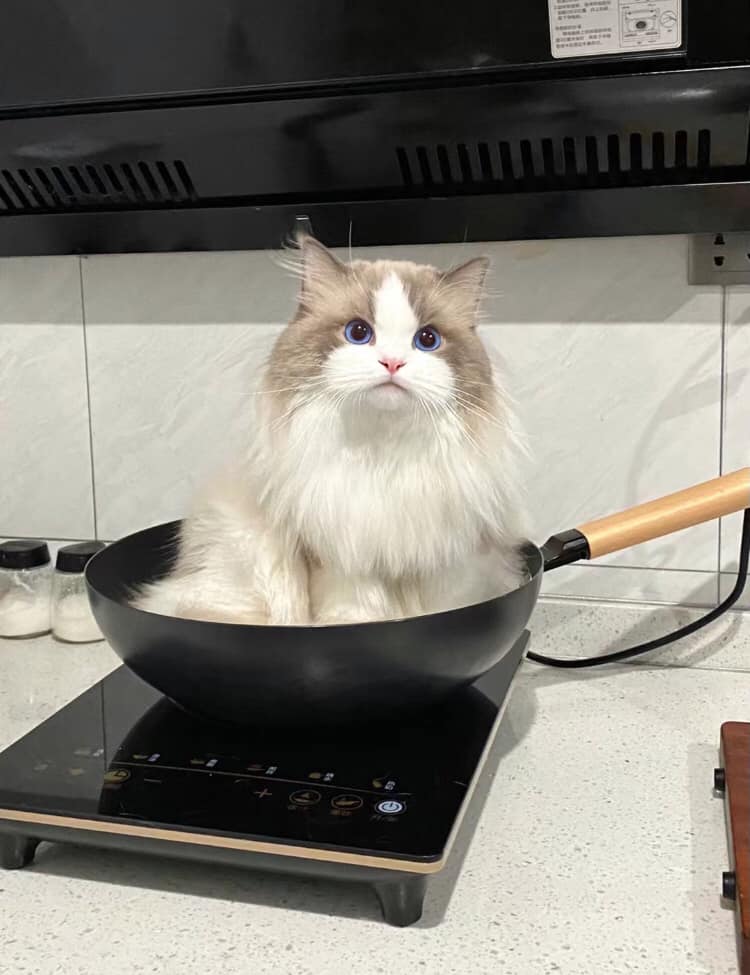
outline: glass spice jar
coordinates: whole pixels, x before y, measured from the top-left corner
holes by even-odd
[[[76,643],[96,642],[104,639],[91,610],[85,581],[84,570],[89,560],[99,551],[105,547],[103,542],[88,541],[64,546],[58,550],[52,588],[52,603],[51,616],[53,637],[65,642]]]
[[[39,540],[15,539],[0,543],[0,637],[20,638],[37,636],[50,631],[50,601],[52,574],[49,550],[46,543]]]

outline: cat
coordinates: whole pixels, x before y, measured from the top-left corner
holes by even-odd
[[[301,284],[296,314],[276,341],[264,371],[256,425],[247,456],[206,490],[182,525],[177,565],[169,576],[140,590],[133,603],[140,609],[176,617],[244,623],[281,624],[332,624],[392,619],[451,609],[488,599],[519,586],[525,574],[519,546],[524,535],[519,466],[523,450],[512,409],[475,327],[488,261],[477,257],[448,272],[406,261],[341,261],[312,236],[298,240],[297,261]]]

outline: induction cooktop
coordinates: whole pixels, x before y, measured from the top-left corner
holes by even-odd
[[[40,841],[68,842],[263,868],[291,873],[357,879],[374,884],[387,922],[403,926],[419,919],[428,876],[442,870],[498,725],[528,639],[527,633],[489,673],[436,709],[396,724],[386,719],[358,728],[304,729],[295,715],[294,730],[220,726],[189,715],[122,666],[0,754],[0,866],[17,869],[31,862]]]

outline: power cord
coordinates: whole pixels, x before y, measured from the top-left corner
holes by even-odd
[[[665,635],[635,646],[598,656],[582,658],[556,658],[528,651],[527,658],[535,662],[555,667],[572,669],[596,666],[624,660],[644,654],[662,647],[692,634],[713,622],[730,609],[741,596],[747,582],[748,566],[750,559],[750,507],[744,511],[739,557],[739,567],[735,584],[731,592],[723,602],[702,617]]]

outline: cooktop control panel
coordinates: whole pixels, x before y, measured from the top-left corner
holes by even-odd
[[[429,837],[427,847],[418,838],[425,824],[417,824],[421,802],[417,793],[402,788],[391,769],[361,773],[319,765],[302,769],[292,763],[270,758],[248,762],[235,756],[207,753],[186,758],[165,753],[140,751],[124,753],[121,749],[105,773],[98,810],[104,814],[179,824],[183,829],[202,828],[285,839],[396,851],[400,849],[428,853],[435,837]],[[435,807],[451,818],[465,794],[465,784],[448,783]]]

